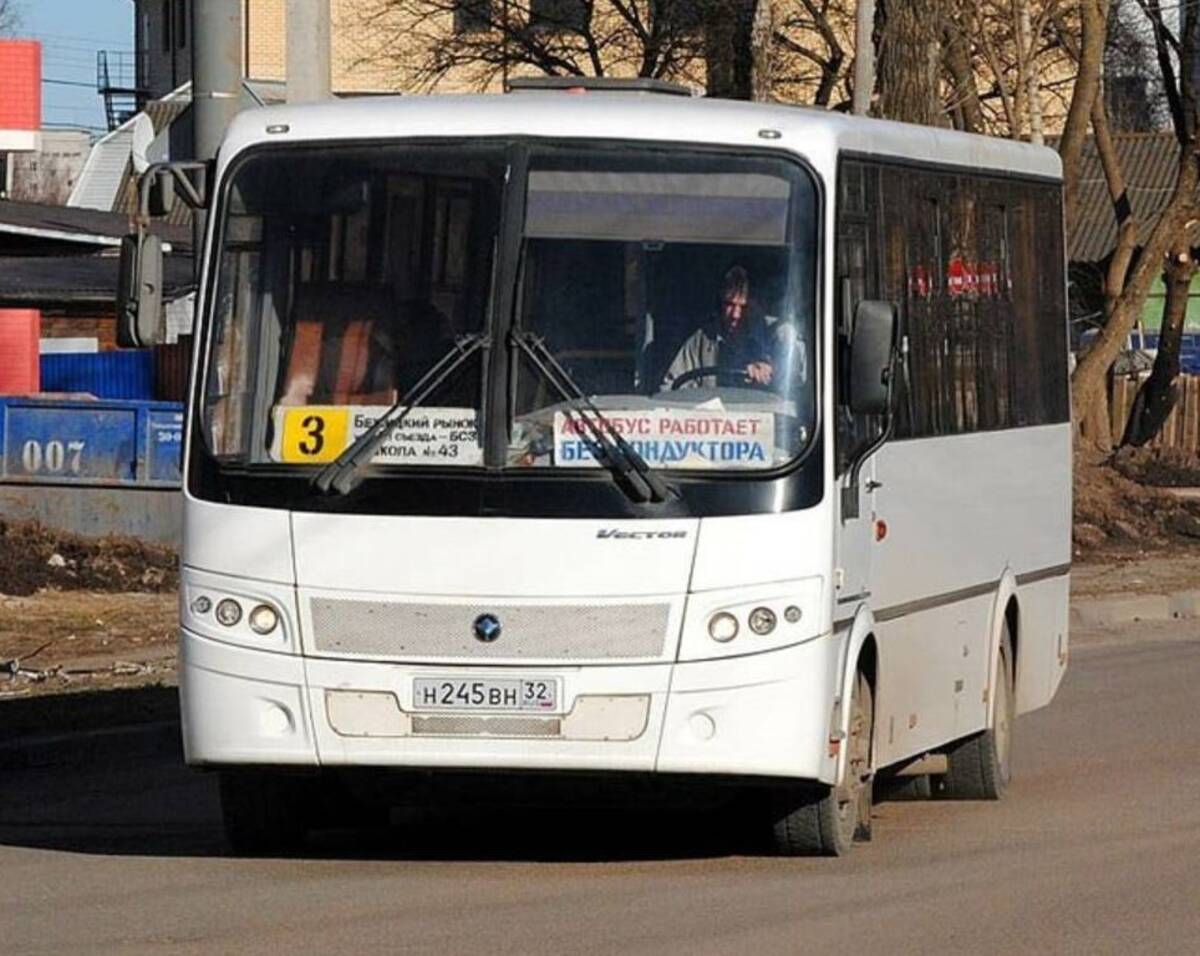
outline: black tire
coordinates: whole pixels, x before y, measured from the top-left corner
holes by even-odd
[[[934,795],[935,784],[931,774],[920,774],[911,776],[892,776],[882,780],[876,779],[876,796],[879,801],[893,801],[897,802],[929,800]]]
[[[311,806],[311,781],[305,778],[264,771],[227,770],[220,773],[219,790],[225,836],[231,849],[239,855],[255,855],[294,852],[303,842],[309,826]]]
[[[939,796],[948,799],[997,800],[1003,796],[1011,779],[1012,734],[1015,717],[1015,694],[1012,646],[1007,621],[1002,632],[996,684],[991,695],[992,713],[991,727],[956,743],[947,750],[948,768],[938,792]]]
[[[841,856],[848,852],[853,842],[871,840],[872,786],[870,767],[874,712],[871,686],[860,671],[852,688],[850,730],[847,740],[847,767],[843,785],[836,787],[822,786],[807,790],[778,795],[774,805],[772,818],[774,850],[781,856]]]

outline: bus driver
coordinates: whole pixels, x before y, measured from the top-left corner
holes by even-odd
[[[717,313],[709,318],[683,342],[664,375],[661,387],[664,391],[676,388],[752,385],[770,386],[775,377],[777,338],[762,311],[750,297],[749,273],[740,265],[734,265],[725,273]],[[695,373],[702,369],[713,369],[712,373],[700,375]]]

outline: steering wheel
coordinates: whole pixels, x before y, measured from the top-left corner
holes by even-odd
[[[672,381],[670,391],[677,390],[689,382],[709,376],[717,376],[732,371],[716,366],[702,366],[683,372]],[[742,374],[744,387],[755,388],[761,390],[771,390],[771,383],[758,382],[743,373]]]

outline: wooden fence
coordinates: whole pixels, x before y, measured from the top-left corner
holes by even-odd
[[[1200,446],[1200,375],[1180,375],[1178,379],[1179,399],[1160,432],[1148,447],[1180,449],[1190,455],[1196,455]],[[1138,389],[1149,373],[1145,372],[1135,375],[1118,375],[1113,377],[1110,409],[1114,445],[1119,443],[1124,433]]]

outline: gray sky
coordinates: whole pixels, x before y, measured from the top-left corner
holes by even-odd
[[[43,123],[46,127],[71,126],[90,128],[98,132],[106,128],[102,98],[96,92],[96,54],[100,49],[126,54],[131,64],[134,41],[134,3],[130,0],[18,0],[22,19],[15,35],[40,40],[43,44]]]

